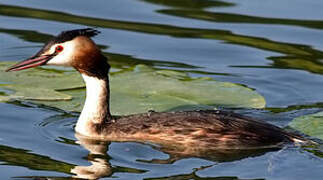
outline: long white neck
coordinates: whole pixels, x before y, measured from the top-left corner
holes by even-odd
[[[101,126],[108,122],[109,119],[111,119],[111,116],[109,108],[109,97],[110,93],[109,86],[109,81],[108,76],[105,78],[100,78],[89,76],[85,74],[81,74],[84,80],[86,85],[86,98],[84,106],[80,116],[77,122],[75,130],[79,133],[84,135],[91,136],[95,135],[99,131],[95,128]]]

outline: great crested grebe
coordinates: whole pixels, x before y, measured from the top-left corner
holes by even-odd
[[[110,67],[105,56],[103,56],[100,50],[90,38],[98,34],[100,32],[90,28],[64,31],[50,41],[35,55],[11,67],[6,71],[17,71],[29,68],[45,65],[71,66],[80,72],[86,84],[86,101],[75,128],[76,132],[90,138],[113,141],[133,141],[150,142],[160,144],[174,144],[189,147],[199,147],[221,149],[244,149],[264,147],[271,147],[287,143],[307,141],[300,137],[287,132],[276,126],[247,117],[242,116],[234,113],[216,110],[191,111],[177,112],[152,112],[125,116],[117,118],[112,117],[110,113],[109,102],[110,91],[109,90],[109,79],[108,75]]]

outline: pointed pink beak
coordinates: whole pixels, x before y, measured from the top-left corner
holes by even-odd
[[[18,63],[7,69],[6,72],[13,71],[19,71],[25,69],[26,69],[43,65],[47,63],[53,56],[54,55],[44,55],[42,56],[34,56]]]

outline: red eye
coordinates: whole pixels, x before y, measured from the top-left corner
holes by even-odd
[[[60,45],[56,47],[56,52],[62,52],[64,48],[62,48],[64,47]]]

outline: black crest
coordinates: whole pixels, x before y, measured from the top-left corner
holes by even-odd
[[[84,29],[77,29],[68,31],[64,31],[62,32],[57,36],[52,39],[46,44],[43,47],[35,56],[41,55],[41,54],[49,49],[52,45],[60,43],[64,43],[64,42],[72,40],[77,37],[80,36],[92,37],[100,33],[101,32],[92,28],[86,28]]]
[[[78,29],[74,30],[66,31],[61,32],[58,36],[54,38],[54,43],[61,43],[72,40],[73,39],[78,36],[84,36],[91,37],[95,36],[100,33],[99,31],[91,28],[87,28],[83,29]]]

